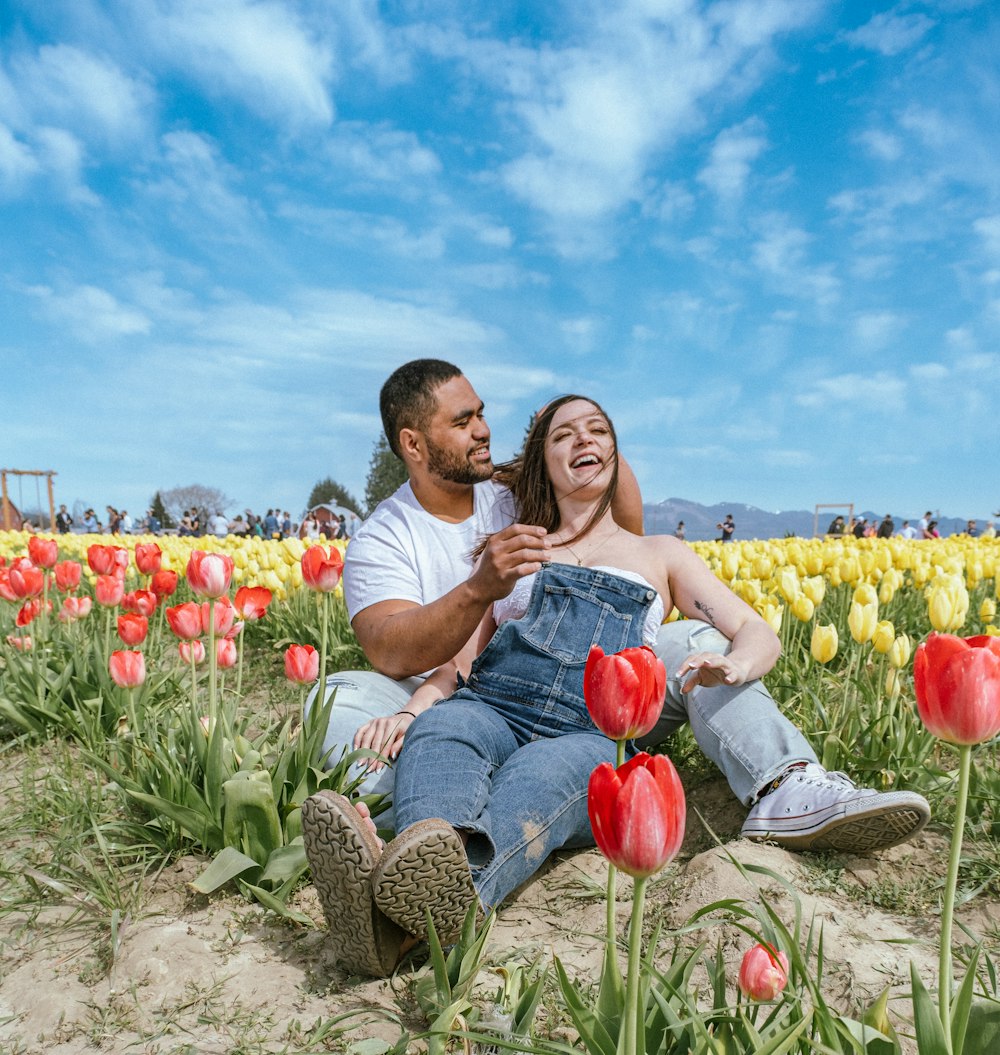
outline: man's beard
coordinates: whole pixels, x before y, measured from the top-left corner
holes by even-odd
[[[469,460],[468,454],[464,455],[439,447],[430,440],[426,438],[428,457],[428,469],[434,475],[445,481],[461,484],[474,484],[491,478],[494,472],[492,460],[482,463],[474,463]]]

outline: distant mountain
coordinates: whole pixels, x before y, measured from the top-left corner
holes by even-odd
[[[736,525],[735,540],[781,538],[790,534],[807,538],[813,537],[815,520],[813,511],[803,510],[772,512],[735,502],[707,506],[681,498],[669,498],[661,503],[643,505],[645,530],[649,534],[673,534],[679,521],[684,520],[687,540],[716,539],[720,537],[719,524],[727,513],[732,514]],[[941,517],[937,523],[942,537],[963,531],[967,520],[955,517]],[[823,534],[836,513],[836,509],[825,509],[820,512],[817,528],[819,534]],[[921,515],[892,513],[897,532],[906,518],[915,526]],[[855,516],[880,522],[885,513],[855,510]]]

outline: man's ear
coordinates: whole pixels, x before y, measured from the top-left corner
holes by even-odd
[[[424,460],[426,450],[423,435],[419,430],[402,428],[399,435],[399,446],[405,463],[415,462],[419,463]]]

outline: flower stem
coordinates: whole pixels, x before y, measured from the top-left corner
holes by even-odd
[[[618,1048],[620,1055],[636,1055],[638,1032],[640,1025],[639,978],[646,878],[635,878],[634,883],[632,912],[629,935],[628,962],[624,1015],[624,1044]]]
[[[209,602],[209,644],[208,648],[209,670],[209,703],[208,712],[211,725],[214,725],[218,716],[217,711],[217,659],[215,641],[215,620],[214,616],[216,600],[212,598]]]
[[[614,951],[616,947],[616,932],[617,870],[615,865],[609,861],[606,898],[606,939],[609,953],[608,962],[614,962]],[[624,763],[625,740],[617,740],[616,745],[616,770]]]
[[[328,633],[328,615],[329,611],[328,596],[327,592],[319,592],[320,608],[321,640],[319,663],[319,672],[318,693],[315,705],[321,713],[325,703],[327,691],[326,674],[327,645]]]
[[[942,913],[938,998],[940,1016],[949,1053],[952,1049],[951,1035],[952,957],[951,944],[953,919],[971,771],[972,745],[960,745],[959,750],[959,778],[955,819],[952,837]]]

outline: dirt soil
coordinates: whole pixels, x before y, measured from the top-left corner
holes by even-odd
[[[313,887],[304,885],[294,905],[316,922],[314,928],[288,924],[232,895],[204,898],[185,885],[201,871],[204,861],[188,856],[167,869],[151,884],[142,910],[118,924],[111,956],[108,923],[83,927],[71,899],[14,920],[8,915],[0,939],[0,1053],[72,1055],[95,1052],[197,1053],[343,1051],[375,1055],[406,1030],[416,1034],[424,1026],[412,997],[414,967],[380,982],[349,977],[337,967]],[[811,858],[737,839],[743,811],[723,783],[712,781],[689,793],[688,835],[680,858],[650,886],[646,917],[676,928],[703,905],[728,898],[767,898],[789,927],[794,923],[795,899],[787,886],[763,873],[747,880],[729,857],[781,875],[799,897],[804,931],[823,932],[827,1000],[836,1006],[852,1010],[890,986],[902,994],[908,988],[910,959],[932,987],[936,977],[937,904],[946,850],[944,834],[930,830],[910,843],[875,856]],[[605,863],[596,850],[559,856],[502,909],[492,934],[488,965],[558,955],[571,973],[593,981],[599,971],[604,912]],[[959,911],[960,923],[995,942],[1000,931],[1000,906],[976,898]],[[728,964],[735,966],[750,941],[742,932],[720,925],[709,937],[721,941]],[[482,973],[483,1005],[490,1005],[500,977],[487,968]],[[620,882],[618,918],[623,928],[629,913],[630,881]],[[886,891],[896,891],[907,915],[872,907],[870,901],[886,904]],[[671,946],[669,937],[660,941],[665,959]],[[543,1011],[547,1024],[559,1028],[551,1013]],[[345,1011],[359,1013],[335,1022]]]

